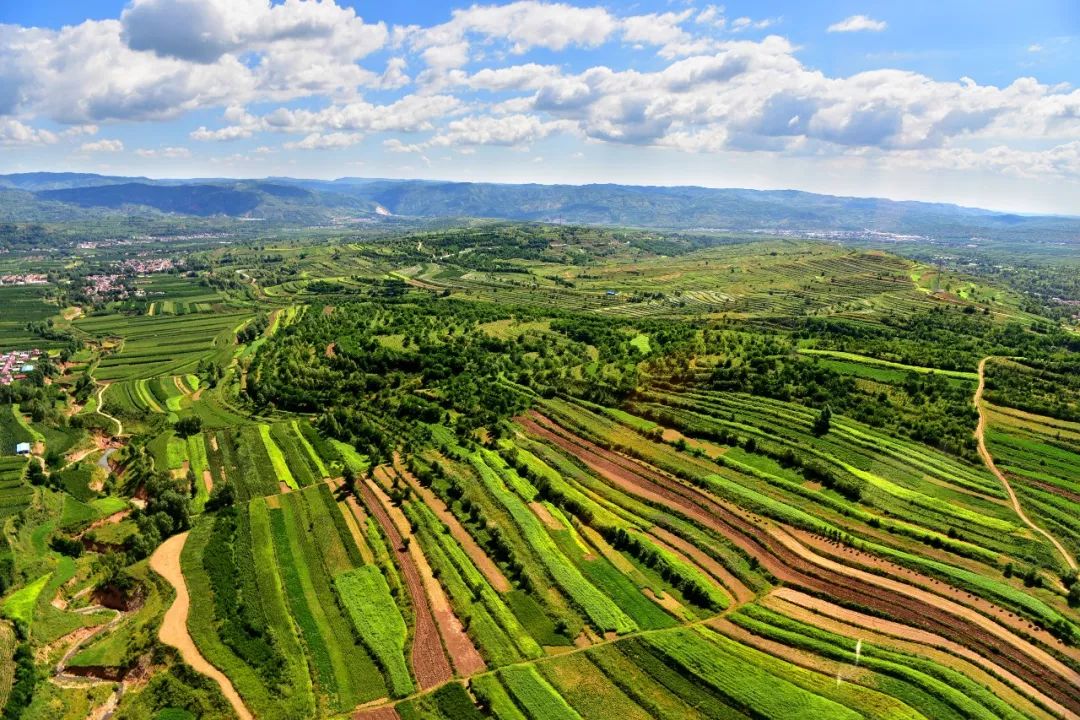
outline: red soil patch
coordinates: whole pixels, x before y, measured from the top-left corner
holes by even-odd
[[[420,575],[409,552],[405,549],[402,536],[377,496],[371,484],[366,481],[357,482],[357,487],[366,506],[388,537],[400,569],[415,612],[414,635],[411,657],[414,672],[421,689],[429,689],[452,679],[452,669],[443,651],[436,625]]]
[[[93,445],[90,447],[74,451],[65,456],[66,464],[71,465],[81,461],[93,453],[110,449],[120,447],[120,443],[113,438],[100,434],[94,434],[91,438]]]
[[[594,643],[585,629],[574,639],[574,646],[578,648],[586,648]]]
[[[527,504],[539,519],[550,529],[561,531],[566,529],[555,517],[553,517],[546,506],[539,502],[534,501]]]
[[[1032,486],[1038,488],[1043,491],[1047,492],[1075,503],[1080,503],[1080,494],[1048,482],[1025,477],[1020,478],[1023,484]],[[1015,474],[1010,472],[1006,474],[1011,477],[1016,478]]]
[[[727,448],[708,441],[694,438],[685,435],[679,431],[672,428],[663,427],[661,436],[664,441],[670,443],[677,443],[680,439],[685,442],[688,448],[701,451],[711,458],[727,453]]]
[[[112,514],[108,516],[95,521],[88,525],[83,532],[83,534],[106,525],[118,523],[131,514],[131,509],[125,509]]]
[[[327,345],[325,349],[325,356],[328,358],[335,358],[335,351],[336,343],[332,342]]]
[[[381,707],[357,710],[352,716],[353,720],[400,720],[400,716],[392,706],[385,706]]]
[[[203,482],[207,492],[211,492],[213,489],[213,478],[212,474],[210,470],[203,470]]]
[[[442,286],[434,285],[412,277],[408,277],[403,280],[408,285],[422,289],[438,292],[446,290],[447,288]]]
[[[877,636],[879,644],[893,645],[907,651],[933,658],[938,662],[963,672],[969,663],[976,668],[966,668],[968,673],[988,673],[985,677],[979,676],[973,678],[980,683],[1001,685],[1001,680],[1008,682],[1029,698],[1037,700],[1061,715],[1068,716],[1069,712],[1035,688],[988,659],[949,639],[905,625],[838,606],[822,599],[813,597],[789,588],[778,588],[768,595],[762,604],[790,617],[839,634],[852,635],[861,632]],[[998,693],[1008,693],[1010,689],[1002,687]]]
[[[292,492],[292,488],[288,484],[283,481],[279,481],[279,489],[282,494],[287,494]]]
[[[794,536],[803,544],[820,554],[848,565],[870,568],[874,574],[885,574],[953,601],[973,608],[1018,632],[1030,634],[1061,652],[1071,655],[1076,658],[1078,654],[1074,648],[1069,648],[1044,630],[1032,627],[1031,623],[971,593],[936,580],[930,577],[862,551],[814,535],[802,530],[789,528],[788,532]]]
[[[1017,677],[993,662],[950,640],[897,623],[837,606],[819,598],[814,598],[789,588],[779,588],[762,600],[762,604],[785,615],[824,629],[933,659],[941,664],[963,672],[976,681],[989,688],[1015,706],[1027,704],[1032,698],[1066,717],[1077,717]],[[1032,706],[1026,709],[1033,715],[1047,718],[1052,717],[1042,709]]]

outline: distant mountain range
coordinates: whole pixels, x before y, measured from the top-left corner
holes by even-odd
[[[351,221],[383,221],[394,216],[419,219],[461,217],[678,229],[823,233],[879,232],[900,235],[922,235],[954,240],[985,237],[1080,243],[1080,217],[1028,216],[943,204],[831,196],[791,190],[769,191],[691,187],[658,187],[603,184],[581,185],[500,184],[352,178],[331,181],[278,178],[244,180],[222,179],[161,180],[76,173],[38,173],[0,175],[0,221],[68,221],[122,214],[171,214],[207,217],[256,218],[294,224],[347,223]]]

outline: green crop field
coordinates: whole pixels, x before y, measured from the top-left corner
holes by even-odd
[[[949,269],[897,243],[889,252],[803,239],[476,221],[424,227],[395,217],[395,229],[285,228],[267,222],[236,235],[186,231],[176,244],[90,245],[43,257],[53,284],[0,289],[13,316],[0,319],[2,346],[52,351],[41,370],[0,390],[0,700],[29,692],[25,717],[206,718],[371,718],[375,720],[664,720],[746,718],[1047,720],[1080,716],[1080,582],[1072,564],[1080,553],[1080,440],[1075,331],[1028,269]],[[168,271],[124,275],[134,294],[93,298],[85,280],[127,260],[170,259]],[[0,264],[18,269],[30,261],[17,250]],[[32,443],[32,458],[13,454],[20,442]]]
[[[392,597],[385,579],[376,566],[369,565],[340,572],[333,578],[335,590],[345,605],[354,627],[371,654],[385,671],[392,695],[403,696],[410,694],[415,688],[405,659],[404,648],[407,637],[407,627]]]

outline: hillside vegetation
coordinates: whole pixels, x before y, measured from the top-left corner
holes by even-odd
[[[143,233],[144,217],[122,242],[100,239],[32,251],[19,241],[0,260],[0,272],[42,274],[40,284],[5,287],[0,347],[41,350],[27,376],[0,388],[0,692],[5,717],[221,718],[528,719],[686,718],[1067,718],[1080,716],[1080,589],[1074,563],[1080,548],[1080,427],[1076,327],[1027,280],[957,270],[890,252],[785,238],[501,222],[370,230],[248,231],[198,225],[161,240]],[[11,179],[18,192],[94,194],[104,203],[136,198],[95,177]],[[274,183],[204,197],[207,211],[249,192],[285,205],[332,189]],[[414,188],[384,184],[365,189],[385,207],[406,208]],[[58,229],[12,230],[33,244]],[[506,196],[484,191],[473,201],[494,203]],[[13,454],[19,442],[31,443],[30,458]]]

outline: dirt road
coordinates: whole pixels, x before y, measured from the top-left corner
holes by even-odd
[[[123,435],[123,426],[121,421],[115,417],[107,413],[103,409],[103,394],[109,386],[109,383],[101,383],[97,395],[97,413],[107,418],[116,424],[117,428],[115,435],[119,436]]]
[[[241,720],[254,720],[254,716],[248,710],[228,678],[202,656],[188,632],[186,624],[190,606],[190,600],[180,563],[181,553],[188,536],[186,532],[167,539],[152,555],[149,562],[151,568],[169,582],[176,591],[175,601],[165,614],[159,633],[159,640],[178,649],[185,662],[197,671],[215,680]]]
[[[1017,496],[1004,473],[997,468],[985,442],[985,430],[987,423],[987,414],[984,410],[982,397],[985,385],[985,367],[987,362],[992,357],[986,357],[981,360],[978,367],[978,385],[973,400],[975,406],[979,413],[979,420],[975,433],[978,445],[978,451],[985,465],[998,479],[1002,484],[1008,495],[1012,506],[1020,519],[1033,530],[1042,535],[1053,545],[1064,558],[1070,568],[1077,569],[1077,563],[1068,551],[1063,547],[1061,543],[1045,530],[1035,524],[1025,513]]]

